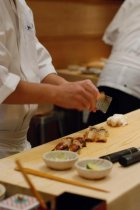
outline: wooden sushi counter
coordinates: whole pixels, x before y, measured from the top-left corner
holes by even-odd
[[[64,192],[70,192],[78,194],[85,195],[90,197],[102,199],[106,201],[108,210],[140,210],[140,163],[138,163],[128,167],[123,167],[118,163],[114,163],[112,171],[109,176],[103,179],[97,181],[93,180],[87,180],[80,177],[78,175],[74,168],[69,170],[63,171],[58,171],[52,170],[47,168],[42,158],[42,154],[53,149],[58,142],[63,139],[59,139],[32,149],[28,151],[0,160],[0,182],[6,186],[9,193],[13,193],[29,189],[21,173],[15,170],[16,165],[14,160],[19,159],[25,168],[26,167],[49,173],[59,177],[63,177],[67,179],[80,181],[89,185],[104,189],[109,190],[109,193],[101,192],[76,186],[55,181],[31,175],[29,176],[32,180],[38,191],[42,192],[43,197],[45,194],[49,198],[57,196]],[[107,125],[106,122],[101,124],[108,130],[109,134],[108,139],[106,143],[88,143],[87,146],[80,151],[79,158],[84,157],[98,157],[110,153],[131,147],[140,147],[140,109],[126,115],[128,120],[128,126],[112,128]],[[83,130],[76,133],[72,134],[72,136],[77,136],[82,134],[85,131]]]

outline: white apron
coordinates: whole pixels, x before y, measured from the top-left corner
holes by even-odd
[[[37,105],[27,105],[29,104],[21,105],[7,105],[2,103],[16,88],[20,80],[32,82],[40,83],[42,79],[50,73],[54,73],[55,70],[51,62],[51,58],[48,52],[38,41],[35,35],[34,23],[32,13],[28,6],[26,4],[24,0],[16,0],[16,7],[11,0],[5,0],[0,2],[0,158],[2,158],[25,150],[31,147],[29,143],[26,138],[27,132],[29,125],[30,120],[34,113],[37,108]]]

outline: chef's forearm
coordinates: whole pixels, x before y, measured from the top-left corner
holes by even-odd
[[[42,81],[42,83],[52,84],[55,85],[60,85],[64,83],[69,82],[65,80],[65,79],[54,73],[51,74],[47,75]]]
[[[92,111],[96,111],[96,102],[99,92],[98,90],[93,84],[90,80],[82,80],[84,81],[74,82],[62,82],[62,84],[57,85],[47,84],[41,83],[41,84],[25,82],[26,81],[20,81],[15,91],[9,95],[5,101],[2,103],[9,104],[44,104],[49,103],[57,105],[65,108],[83,110],[88,109]]]
[[[56,87],[54,85],[46,84],[42,84],[32,83],[24,81],[20,81],[15,91],[8,96],[3,103],[4,104],[38,104],[53,103],[53,98],[55,98],[56,90],[55,91]]]

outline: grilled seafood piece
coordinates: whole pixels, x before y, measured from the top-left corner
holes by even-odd
[[[109,135],[108,131],[104,128],[102,127],[98,128],[90,126],[86,132],[84,136],[84,137],[87,143],[88,142],[100,142],[98,141],[102,142],[106,142],[107,140],[107,138]]]
[[[72,142],[72,137],[68,137],[64,139],[66,140],[62,142],[59,142],[53,150],[69,150],[69,148]]]

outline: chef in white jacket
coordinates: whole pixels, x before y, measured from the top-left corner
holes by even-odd
[[[113,97],[113,99],[108,111],[105,115],[100,112],[92,113],[89,115],[88,124],[94,124],[99,123],[106,120],[110,116],[116,113],[124,114],[134,110],[140,108],[140,0],[125,0],[117,13],[112,21],[107,28],[103,37],[104,42],[112,46],[112,51],[110,56],[102,72],[99,80],[97,85],[100,91],[104,91],[107,94]]]
[[[87,80],[76,82],[68,82],[57,75],[52,63],[51,58],[48,52],[38,41],[35,35],[34,23],[32,13],[24,0],[0,0],[0,158],[2,158],[19,152],[30,148],[31,147],[26,138],[30,120],[34,112],[37,108],[37,104],[50,103],[67,108],[73,108],[80,110],[88,109],[94,111],[96,110],[96,102],[98,91],[91,81]]]

